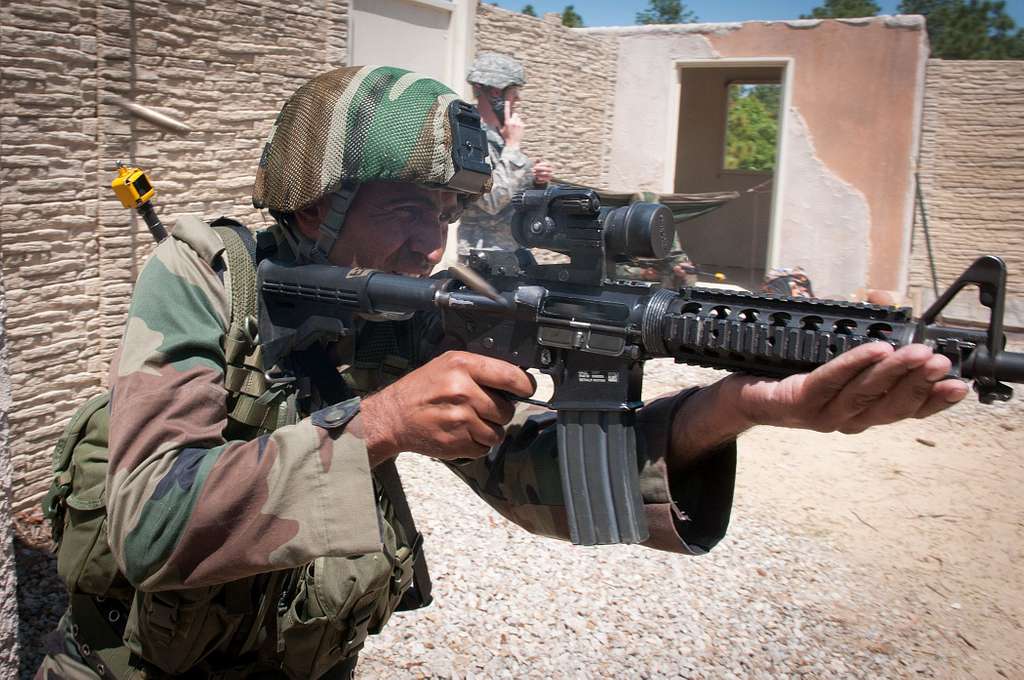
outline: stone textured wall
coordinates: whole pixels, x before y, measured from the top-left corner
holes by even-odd
[[[1024,327],[1024,196],[1020,188],[1024,185],[1024,61],[928,61],[919,175],[926,209],[940,293],[980,254],[999,254],[1006,262],[1009,270],[1007,322]],[[912,251],[911,287],[926,302],[933,298],[931,274],[920,213],[916,215]],[[955,316],[974,317],[979,309],[973,301],[974,311],[962,305]]]
[[[17,580],[12,540],[12,528],[10,508],[11,468],[7,445],[8,435],[8,415],[11,403],[7,364],[6,337],[6,300],[2,268],[0,270],[0,680],[14,679],[18,666],[18,625]]]
[[[531,158],[548,160],[554,165],[556,177],[600,187],[610,157],[618,42],[613,38],[590,36],[576,30],[563,27],[558,20],[533,18],[483,3],[478,6],[475,42],[477,52],[492,51],[510,54],[523,63],[526,71],[527,84],[522,93],[521,111],[527,127],[523,149]]]
[[[135,277],[152,244],[142,220],[120,207],[109,189],[115,160],[134,161],[148,170],[157,190],[156,208],[169,227],[175,215],[193,211],[209,217],[227,213],[256,226],[263,220],[248,202],[253,174],[266,133],[284,98],[304,80],[327,67],[346,63],[347,0],[287,4],[274,0],[135,2],[131,0],[19,0],[0,7],[0,91],[0,210],[3,222],[0,245],[8,308],[7,327],[13,409],[9,417],[9,451],[13,469],[13,510],[20,533],[39,539],[37,502],[48,486],[49,451],[74,408],[106,383],[105,370],[118,341]],[[186,121],[194,130],[187,136],[171,135],[134,119],[107,101],[112,94],[130,98]]]

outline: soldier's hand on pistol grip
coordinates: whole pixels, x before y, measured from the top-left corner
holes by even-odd
[[[525,397],[531,396],[536,387],[531,377],[516,366],[500,360],[460,351],[449,351],[376,393],[363,399],[360,414],[364,436],[373,465],[406,450],[445,460],[479,457],[504,439],[504,426],[509,423],[515,412],[514,404],[495,392],[499,390]]]

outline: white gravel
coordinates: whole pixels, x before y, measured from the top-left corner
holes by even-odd
[[[384,633],[367,641],[358,677],[560,678],[565,677],[667,678],[903,677],[945,675],[956,661],[940,654],[939,633],[917,625],[915,612],[923,609],[912,593],[889,596],[872,588],[872,574],[852,567],[834,547],[813,538],[794,536],[770,517],[754,517],[738,496],[728,537],[710,554],[696,559],[634,547],[583,548],[532,536],[497,515],[440,464],[407,454],[399,463],[425,543],[435,585],[435,604],[426,610],[396,615]],[[647,394],[659,394],[669,387],[716,379],[717,372],[659,363],[648,366]]]
[[[767,518],[748,517],[738,507],[728,538],[709,555],[693,559],[635,547],[580,548],[529,535],[490,510],[440,465],[410,456],[401,465],[426,542],[435,585],[435,604],[426,610],[396,615],[384,633],[367,642],[359,677],[483,677],[744,678],[898,676],[919,672],[933,676],[951,660],[927,656],[935,644],[934,634],[914,628],[914,601],[879,602],[878,595],[862,588],[871,575],[853,572],[829,546],[785,534]]]
[[[415,455],[404,455],[399,463],[426,547],[435,586],[435,603],[425,610],[395,615],[385,632],[368,640],[357,675],[361,678],[455,677],[460,678],[724,678],[971,677],[971,665],[948,644],[950,632],[932,625],[921,589],[888,590],[863,559],[854,561],[821,536],[795,534],[788,517],[773,517],[738,493],[729,535],[710,555],[693,559],[635,547],[582,548],[530,535],[493,512],[443,466]],[[22,652],[21,678],[32,677],[42,633],[51,627],[65,600],[55,576],[53,560],[23,547],[17,548]],[[717,372],[659,363],[649,365],[646,397],[676,386],[716,379]],[[859,552],[870,554],[874,547],[865,543]]]

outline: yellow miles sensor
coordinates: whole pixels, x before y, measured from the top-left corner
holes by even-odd
[[[135,209],[143,218],[151,234],[158,243],[167,237],[167,231],[158,218],[150,201],[155,196],[155,191],[145,171],[136,167],[127,167],[119,161],[117,165],[118,174],[110,184],[116,196],[126,209]]]

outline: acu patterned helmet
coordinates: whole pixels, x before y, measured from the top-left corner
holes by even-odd
[[[320,227],[320,238],[308,256],[315,261],[324,261],[340,231],[346,211],[360,183],[377,180],[401,181],[457,191],[472,199],[490,190],[490,168],[487,162],[487,146],[477,110],[443,84],[427,76],[392,67],[368,66],[336,69],[317,76],[299,88],[285,104],[273,125],[260,160],[253,191],[253,205],[281,213],[295,213],[330,195],[330,209]]]
[[[521,63],[507,55],[491,52],[480,52],[475,60],[467,76],[467,82],[490,87],[495,87],[502,90],[514,85],[522,85],[526,84],[524,68]]]

